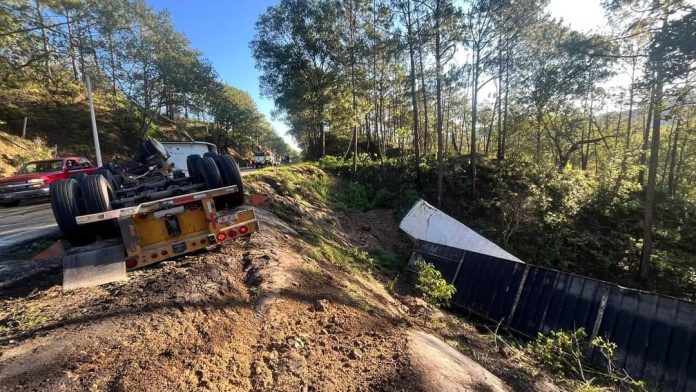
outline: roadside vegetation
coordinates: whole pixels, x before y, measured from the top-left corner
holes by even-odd
[[[221,150],[228,149],[240,159],[250,159],[258,149],[268,149],[282,155],[291,153],[290,149],[260,112],[249,93],[221,82],[216,71],[200,52],[193,48],[187,38],[176,30],[167,12],[156,12],[143,1],[40,1],[18,0],[3,3],[0,9],[0,131],[20,137],[26,120],[26,136],[30,141],[39,138],[62,154],[79,154],[94,158],[85,78],[89,76],[94,93],[95,112],[105,161],[131,156],[133,148],[148,137],[172,140],[203,140],[215,143]],[[5,150],[6,140],[0,139],[0,146]]]
[[[530,1],[502,2],[478,0],[391,0],[342,2],[281,0],[259,18],[252,46],[264,93],[273,99],[308,159],[313,160],[346,181],[342,197],[362,210],[386,205],[401,209],[420,196],[495,241],[525,261],[687,299],[696,299],[696,242],[695,133],[693,28],[696,23],[696,10],[690,1],[602,1],[610,26],[591,32],[578,31],[547,13],[547,2]]]
[[[355,236],[348,237],[348,222],[359,220],[367,206],[385,210],[395,218],[403,214],[396,208],[409,198],[396,183],[382,182],[383,188],[378,185],[379,166],[365,168],[365,178],[359,177],[356,181],[345,178],[340,161],[325,159],[320,163],[326,170],[311,162],[282,167],[262,169],[247,176],[247,185],[252,192],[272,195],[272,200],[263,206],[290,224],[299,234],[305,244],[299,253],[347,270],[357,275],[368,274],[380,281],[391,295],[409,305],[419,325],[440,335],[449,345],[482,364],[516,390],[525,390],[535,384],[545,392],[543,379],[566,390],[590,392],[611,391],[643,392],[650,390],[643,382],[632,379],[613,364],[615,344],[600,338],[590,340],[583,329],[569,332],[553,331],[549,336],[539,335],[536,339],[528,340],[502,330],[473,316],[467,316],[449,307],[449,302],[456,291],[430,263],[418,262],[413,272],[405,271],[408,254],[397,249],[368,246],[356,246]],[[369,304],[359,296],[353,294],[348,301],[367,312],[370,308]],[[374,204],[380,197],[378,193],[394,192],[385,204]],[[306,271],[324,280],[328,279],[326,271],[319,269]],[[354,191],[337,196],[336,191],[345,188],[350,184]],[[597,359],[605,366],[599,367],[591,359]],[[379,232],[380,237],[390,237],[388,232]],[[368,182],[366,178],[374,178],[374,182]],[[337,217],[339,224],[331,224]]]
[[[54,150],[48,146],[44,140],[38,137],[31,139],[25,139],[0,131],[0,164],[0,178],[13,174],[19,166],[31,160],[44,159],[53,156]]]
[[[613,195],[610,183],[586,174],[580,168],[567,168],[561,172],[539,166],[528,160],[509,159],[502,163],[483,158],[479,162],[479,196],[473,199],[468,191],[471,185],[466,172],[466,158],[453,155],[445,159],[445,192],[441,209],[505,248],[525,262],[610,281],[629,287],[642,288],[646,287],[636,275],[636,266],[640,259],[642,227],[640,220],[642,197],[640,187],[630,184],[623,185],[618,195]],[[394,158],[386,159],[381,163],[362,155],[354,174],[351,162],[331,156],[320,159],[319,166],[349,184],[350,192],[341,192],[342,203],[360,209],[375,205],[396,209],[401,218],[419,197],[435,204],[436,160],[432,159],[421,163],[423,187],[421,191],[416,190],[414,173],[408,169],[409,162]],[[654,272],[646,284],[659,292],[687,299],[694,299],[696,294],[696,232],[688,222],[696,215],[696,204],[686,199],[672,198],[663,200],[656,218]]]

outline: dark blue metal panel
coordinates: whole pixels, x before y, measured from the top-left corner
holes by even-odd
[[[433,263],[457,289],[452,304],[498,322],[503,322],[519,332],[532,337],[539,332],[547,333],[554,330],[573,330],[582,327],[591,335],[597,323],[597,334],[617,344],[615,364],[624,369],[635,378],[644,379],[664,391],[696,391],[696,304],[664,296],[623,288],[609,283],[539,267],[431,243],[419,242],[416,251],[426,260]],[[597,352],[591,352],[591,358],[601,364],[603,357]]]

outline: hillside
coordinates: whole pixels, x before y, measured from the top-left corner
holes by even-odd
[[[60,87],[23,85],[19,88],[8,88],[0,91],[0,122],[0,130],[15,136],[21,136],[24,116],[28,118],[26,136],[30,140],[40,138],[46,146],[53,148],[57,146],[59,154],[80,154],[94,159],[94,151],[88,102],[85,88],[78,84],[67,82]],[[103,156],[108,157],[129,157],[131,150],[138,142],[137,126],[133,109],[123,101],[113,100],[107,96],[95,93],[95,111]],[[3,144],[2,149],[7,149]]]

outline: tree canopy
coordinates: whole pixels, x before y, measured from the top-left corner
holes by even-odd
[[[355,157],[384,164],[385,160],[396,159],[413,174],[417,192],[428,195],[425,183],[435,186],[434,203],[440,205],[455,179],[443,178],[456,162],[467,161],[466,177],[470,188],[465,197],[477,201],[479,158],[492,160],[501,167],[511,162],[531,162],[537,169],[560,174],[578,171],[591,180],[593,191],[613,209],[618,204],[638,202],[642,208],[641,231],[632,231],[633,246],[622,245],[640,279],[647,281],[653,268],[669,253],[670,257],[696,264],[696,254],[673,250],[663,236],[655,240],[656,212],[667,202],[692,224],[696,190],[693,185],[696,169],[694,157],[694,53],[695,11],[692,3],[679,0],[613,0],[602,3],[612,24],[606,32],[578,32],[545,12],[548,2],[536,0],[507,1],[499,0],[372,0],[282,0],[260,17],[251,46],[261,74],[262,91],[273,100],[309,159],[331,154],[351,161],[355,173]],[[436,166],[434,185],[420,173],[427,165]],[[669,230],[670,236],[679,237],[678,231]],[[684,221],[674,222],[680,228]]]
[[[47,90],[59,90],[67,86],[81,85],[85,75],[89,75],[95,90],[113,102],[126,101],[137,119],[135,132],[142,140],[152,128],[153,123],[172,124],[187,131],[190,137],[213,137],[224,146],[250,151],[274,145],[278,152],[286,153],[288,148],[259,111],[249,94],[223,83],[210,63],[193,47],[185,36],[176,31],[168,12],[156,12],[143,0],[10,0],[0,6],[0,90],[22,89],[33,83]],[[192,128],[176,124],[194,120],[208,123],[199,134],[191,135]]]

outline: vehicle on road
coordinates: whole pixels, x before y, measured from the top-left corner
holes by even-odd
[[[260,151],[255,154],[254,168],[261,168],[271,166],[275,166],[279,164],[276,158],[274,153],[270,151]]]
[[[75,287],[106,283],[101,274],[103,264],[124,263],[127,270],[137,268],[211,246],[227,240],[251,234],[258,229],[254,208],[244,208],[244,188],[238,165],[230,155],[207,152],[202,155],[192,154],[186,158],[187,176],[183,170],[169,165],[170,154],[163,144],[153,138],[141,144],[132,161],[119,164],[110,164],[91,175],[55,181],[50,185],[50,198],[54,216],[63,235],[74,245],[86,245],[101,239],[117,238],[123,247],[123,252],[117,252],[114,260],[93,257],[81,258],[76,265],[64,264],[64,289],[66,276],[77,277],[68,286]]]
[[[0,206],[9,207],[16,206],[23,200],[27,200],[48,197],[50,184],[56,181],[68,179],[73,176],[86,175],[92,174],[96,169],[88,159],[80,156],[59,156],[59,157],[43,160],[32,161],[22,165],[14,175],[0,179]]]

